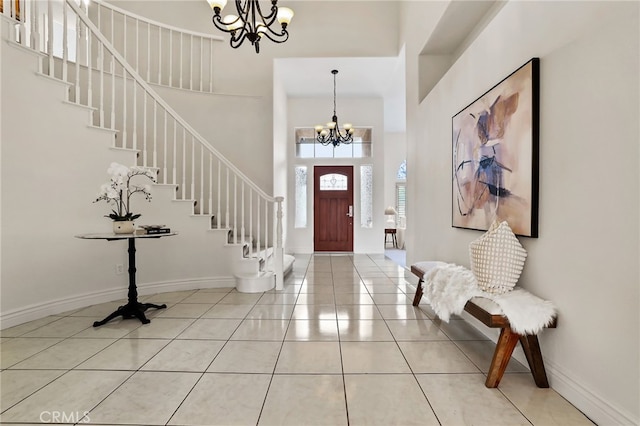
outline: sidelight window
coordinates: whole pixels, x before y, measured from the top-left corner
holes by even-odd
[[[361,183],[360,194],[361,198],[360,202],[361,206],[360,208],[361,214],[361,227],[366,228],[373,228],[373,165],[363,165],[360,167]]]
[[[295,171],[295,228],[307,228],[307,166],[296,166]]]

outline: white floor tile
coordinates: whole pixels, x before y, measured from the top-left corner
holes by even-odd
[[[13,366],[12,368],[25,369],[71,369],[77,366],[87,359],[115,342],[115,340],[109,339],[88,339],[73,338],[66,339]]]
[[[409,367],[406,361],[395,342],[341,342],[342,355],[344,372],[345,374],[364,373],[410,373]]]
[[[198,318],[214,306],[212,303],[178,303],[170,307],[159,312],[155,317],[160,318]]]
[[[314,319],[310,320],[298,320],[294,319],[290,323],[284,340],[292,341],[339,341],[337,322],[335,319],[331,320],[318,320]]]
[[[258,420],[266,392],[271,379],[271,375],[247,374],[233,374],[207,373],[197,384],[172,418],[168,425],[205,425],[212,426],[245,425],[256,424]]]
[[[347,425],[347,416],[343,380],[340,375],[275,375],[269,389],[258,425],[288,425],[292,426],[305,425],[329,425],[336,426]]]
[[[338,342],[306,342],[288,341],[283,344],[279,358],[275,370],[276,374],[291,374],[295,373],[304,374],[342,374],[340,347]]]
[[[62,341],[61,338],[17,338],[3,339],[0,348],[0,364],[2,369],[8,368]]]
[[[27,322],[13,327],[7,328],[0,330],[0,336],[3,338],[14,337],[18,337],[50,323],[58,320],[61,318],[58,316],[49,316],[36,320]]]
[[[238,327],[242,320],[238,319],[216,319],[204,318],[202,319],[198,319],[188,326],[183,332],[178,335],[177,339],[200,339],[223,340],[228,340]]]
[[[41,423],[40,417],[43,412],[64,412],[70,416],[79,413],[89,412],[128,378],[132,372],[110,371],[106,372],[90,371],[70,371],[5,412],[0,417],[0,422],[24,422]],[[113,418],[108,420],[113,423]]]
[[[174,340],[161,349],[157,354],[142,366],[141,370],[170,371],[197,372],[204,372],[209,366],[225,343],[221,341],[195,340]]]
[[[149,324],[143,324],[124,337],[127,338],[149,338],[170,339],[174,338],[178,335],[194,322],[194,319],[159,318],[154,318]],[[130,319],[129,321],[139,321],[136,319]]]
[[[89,413],[90,423],[129,424],[160,425],[166,424],[201,376],[199,373],[157,372],[137,372]]]
[[[282,320],[289,319],[291,316],[295,305],[291,305],[256,305],[249,313],[246,318],[249,319],[278,319]]]
[[[427,313],[419,307],[415,307],[410,305],[403,304],[401,305],[378,305],[378,309],[381,315],[385,319],[430,319]]]
[[[213,304],[217,303],[228,295],[228,293],[198,291],[178,301],[184,303],[205,303]]]
[[[102,370],[130,370],[134,371],[138,369],[167,345],[171,341],[158,339],[121,339],[109,346],[78,366],[77,369]]]
[[[66,372],[63,370],[5,370],[0,373],[0,411],[5,411],[20,401],[38,390]]]
[[[120,318],[114,319],[103,325],[96,327],[89,327],[73,336],[75,338],[108,338],[117,339],[125,336],[143,325],[138,319],[124,319]],[[91,319],[103,318],[98,316]]]
[[[364,304],[366,305],[337,305],[336,310],[337,320],[381,320],[382,317],[378,310],[376,306],[372,305]]]
[[[83,318],[69,317],[65,317],[43,326],[23,335],[22,337],[62,337],[60,338],[70,337],[90,327],[92,327],[93,321]]]
[[[544,389],[536,386],[531,374],[527,373],[518,373],[506,374],[504,379],[500,384],[500,391],[535,425],[578,426],[592,426],[593,424],[586,416],[577,410],[565,399],[552,389],[548,388]]]
[[[218,304],[214,306],[204,314],[203,313],[202,318],[231,318],[244,319],[254,306],[253,304],[239,304],[235,305],[229,304]]]
[[[489,389],[484,386],[485,376],[481,374],[428,374],[426,375],[417,375],[418,381],[425,393],[442,425],[485,425],[508,426],[525,425],[530,426],[529,422],[498,389]]]
[[[102,326],[93,328],[92,322],[103,318],[126,301],[122,300],[81,308],[0,331],[0,423],[36,424],[54,419],[39,417],[45,410],[65,412],[67,423],[114,425],[318,425],[519,425],[589,425],[587,418],[552,389],[538,389],[526,367],[512,358],[498,390],[483,386],[496,344],[457,316],[448,323],[441,322],[424,299],[418,307],[411,306],[417,278],[382,254],[306,255],[295,258],[294,272],[285,278],[285,290],[242,294],[232,287],[181,291],[140,296],[140,300],[169,305],[167,309],[147,310],[150,325],[136,319],[117,318]]]
[[[385,322],[381,320],[370,320],[362,319],[357,321],[351,320],[338,320],[338,324],[340,341],[393,341],[394,339],[389,330]]]
[[[485,375],[489,370],[496,344],[491,341],[486,340],[484,341],[456,341],[455,343],[465,354]],[[526,372],[529,370],[519,362],[512,356],[505,371],[508,372]]]
[[[258,341],[228,341],[208,368],[207,372],[232,373],[257,373],[272,374],[282,345],[280,342]]]
[[[393,425],[415,426],[438,425],[438,421],[421,389],[413,375],[399,375],[387,374],[383,375],[367,374],[365,375],[345,375],[345,383],[350,425],[375,425],[384,426]]]
[[[296,305],[296,306],[293,312],[292,319],[312,319],[325,320],[336,319],[336,309],[335,305],[331,304],[323,304],[321,305]]]
[[[240,325],[231,337],[231,340],[253,340],[276,341],[281,341],[283,340],[288,327],[288,320],[273,320],[245,319]]]
[[[474,365],[456,345],[448,341],[420,341],[418,342],[397,342],[402,352],[414,373],[480,373],[479,369]]]
[[[432,320],[424,319],[412,320],[406,319],[408,320],[386,320],[387,323],[395,339],[399,341],[414,341],[437,340],[449,340],[448,338]]]

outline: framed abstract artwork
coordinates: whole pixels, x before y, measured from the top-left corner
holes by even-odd
[[[539,153],[539,58],[533,58],[466,107],[452,118],[452,227],[486,231],[494,220],[507,221],[516,235],[531,237],[538,237],[538,175]]]

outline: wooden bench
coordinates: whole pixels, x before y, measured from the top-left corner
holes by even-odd
[[[548,388],[549,386],[537,335],[523,335],[513,332],[507,318],[500,314],[491,313],[471,300],[465,304],[464,310],[490,328],[501,328],[500,335],[493,356],[485,384],[486,388],[497,388],[503,376],[512,354],[518,341],[520,341],[536,385],[540,388]],[[412,306],[418,306],[423,294],[423,279],[425,272],[413,264],[410,271],[419,278],[417,287]],[[551,328],[556,328],[558,318],[554,318],[553,323],[547,326]]]

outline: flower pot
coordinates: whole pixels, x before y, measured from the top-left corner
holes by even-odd
[[[133,234],[135,230],[134,222],[132,221],[114,221],[113,224],[113,232],[116,234]]]

